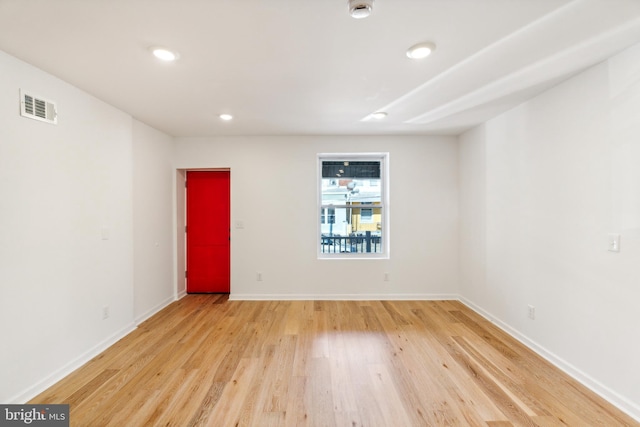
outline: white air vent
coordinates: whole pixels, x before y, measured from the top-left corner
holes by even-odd
[[[22,116],[42,121],[53,124],[57,124],[57,111],[55,103],[52,102],[33,95],[28,94],[21,90],[20,92],[21,102],[21,114]]]

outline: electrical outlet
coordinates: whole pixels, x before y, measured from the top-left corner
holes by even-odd
[[[390,274],[389,272],[385,272],[383,278],[384,281],[386,282],[390,281]]]
[[[536,319],[535,318],[535,307],[531,305],[528,305],[528,317],[532,320]]]
[[[256,275],[256,280],[259,281],[263,281],[263,276],[262,272],[257,272]]]
[[[612,233],[608,234],[608,251],[613,252],[620,252],[620,234],[619,234]]]
[[[108,319],[110,314],[109,313],[109,306],[103,306],[102,312],[102,316],[103,320],[104,320]]]

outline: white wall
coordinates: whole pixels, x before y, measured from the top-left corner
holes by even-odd
[[[465,134],[460,138],[461,274],[461,293],[466,301],[602,394],[640,419],[640,342],[638,338],[640,286],[640,49],[638,45],[579,75],[526,103]],[[621,253],[607,252],[607,233],[621,233]],[[536,320],[528,319],[528,305],[535,306]]]
[[[458,281],[458,237],[457,144],[455,138],[447,137],[260,137],[176,138],[175,164],[178,169],[203,168],[231,168],[232,236],[231,298],[385,298],[456,297]],[[316,247],[318,231],[317,196],[317,154],[329,152],[390,152],[391,257],[387,260],[318,260]],[[244,229],[233,228],[236,220],[244,221]],[[258,270],[263,274],[263,282],[255,280]],[[383,281],[384,272],[390,272],[390,282]],[[183,209],[183,201],[179,201],[177,209]]]
[[[133,124],[133,185],[134,239],[134,309],[136,324],[145,319],[175,299],[176,287],[173,275],[173,188],[172,156],[174,139],[134,119]]]
[[[133,310],[132,286],[133,268],[132,245],[132,194],[131,117],[47,74],[0,52],[0,177],[0,322],[3,342],[0,352],[0,402],[22,401],[91,350],[103,347],[132,326]],[[59,118],[56,126],[19,116],[19,88],[58,102]],[[110,318],[102,320],[103,306],[109,306]],[[102,229],[108,230],[109,240],[102,240]]]
[[[174,240],[174,277],[176,285],[176,295],[179,299],[186,294],[186,280],[185,276],[186,266],[186,238],[185,234],[186,214],[186,190],[184,184],[186,177],[186,171],[177,169],[174,174],[174,181],[175,189],[173,201],[174,217],[173,242]]]
[[[0,403],[22,403],[76,368],[131,330],[135,320],[141,320],[174,299],[175,283],[173,276],[173,198],[172,138],[134,120],[128,115],[37,69],[0,52],[0,285],[0,325],[3,343],[0,347]],[[58,102],[58,126],[19,117],[19,88]],[[109,318],[103,321],[103,309],[109,307]]]

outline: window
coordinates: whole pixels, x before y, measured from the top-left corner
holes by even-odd
[[[319,154],[319,196],[318,201],[319,225],[319,234],[318,253],[320,258],[388,258],[389,238],[388,229],[387,174],[388,154]]]
[[[324,208],[322,209],[321,220],[321,224],[330,224],[335,223],[335,209],[333,208]]]
[[[373,223],[373,209],[371,208],[361,208],[360,211],[360,219],[361,223],[366,224]]]

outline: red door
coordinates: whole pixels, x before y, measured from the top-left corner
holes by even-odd
[[[230,173],[226,171],[187,171],[186,200],[186,235],[187,293],[230,293]]]

